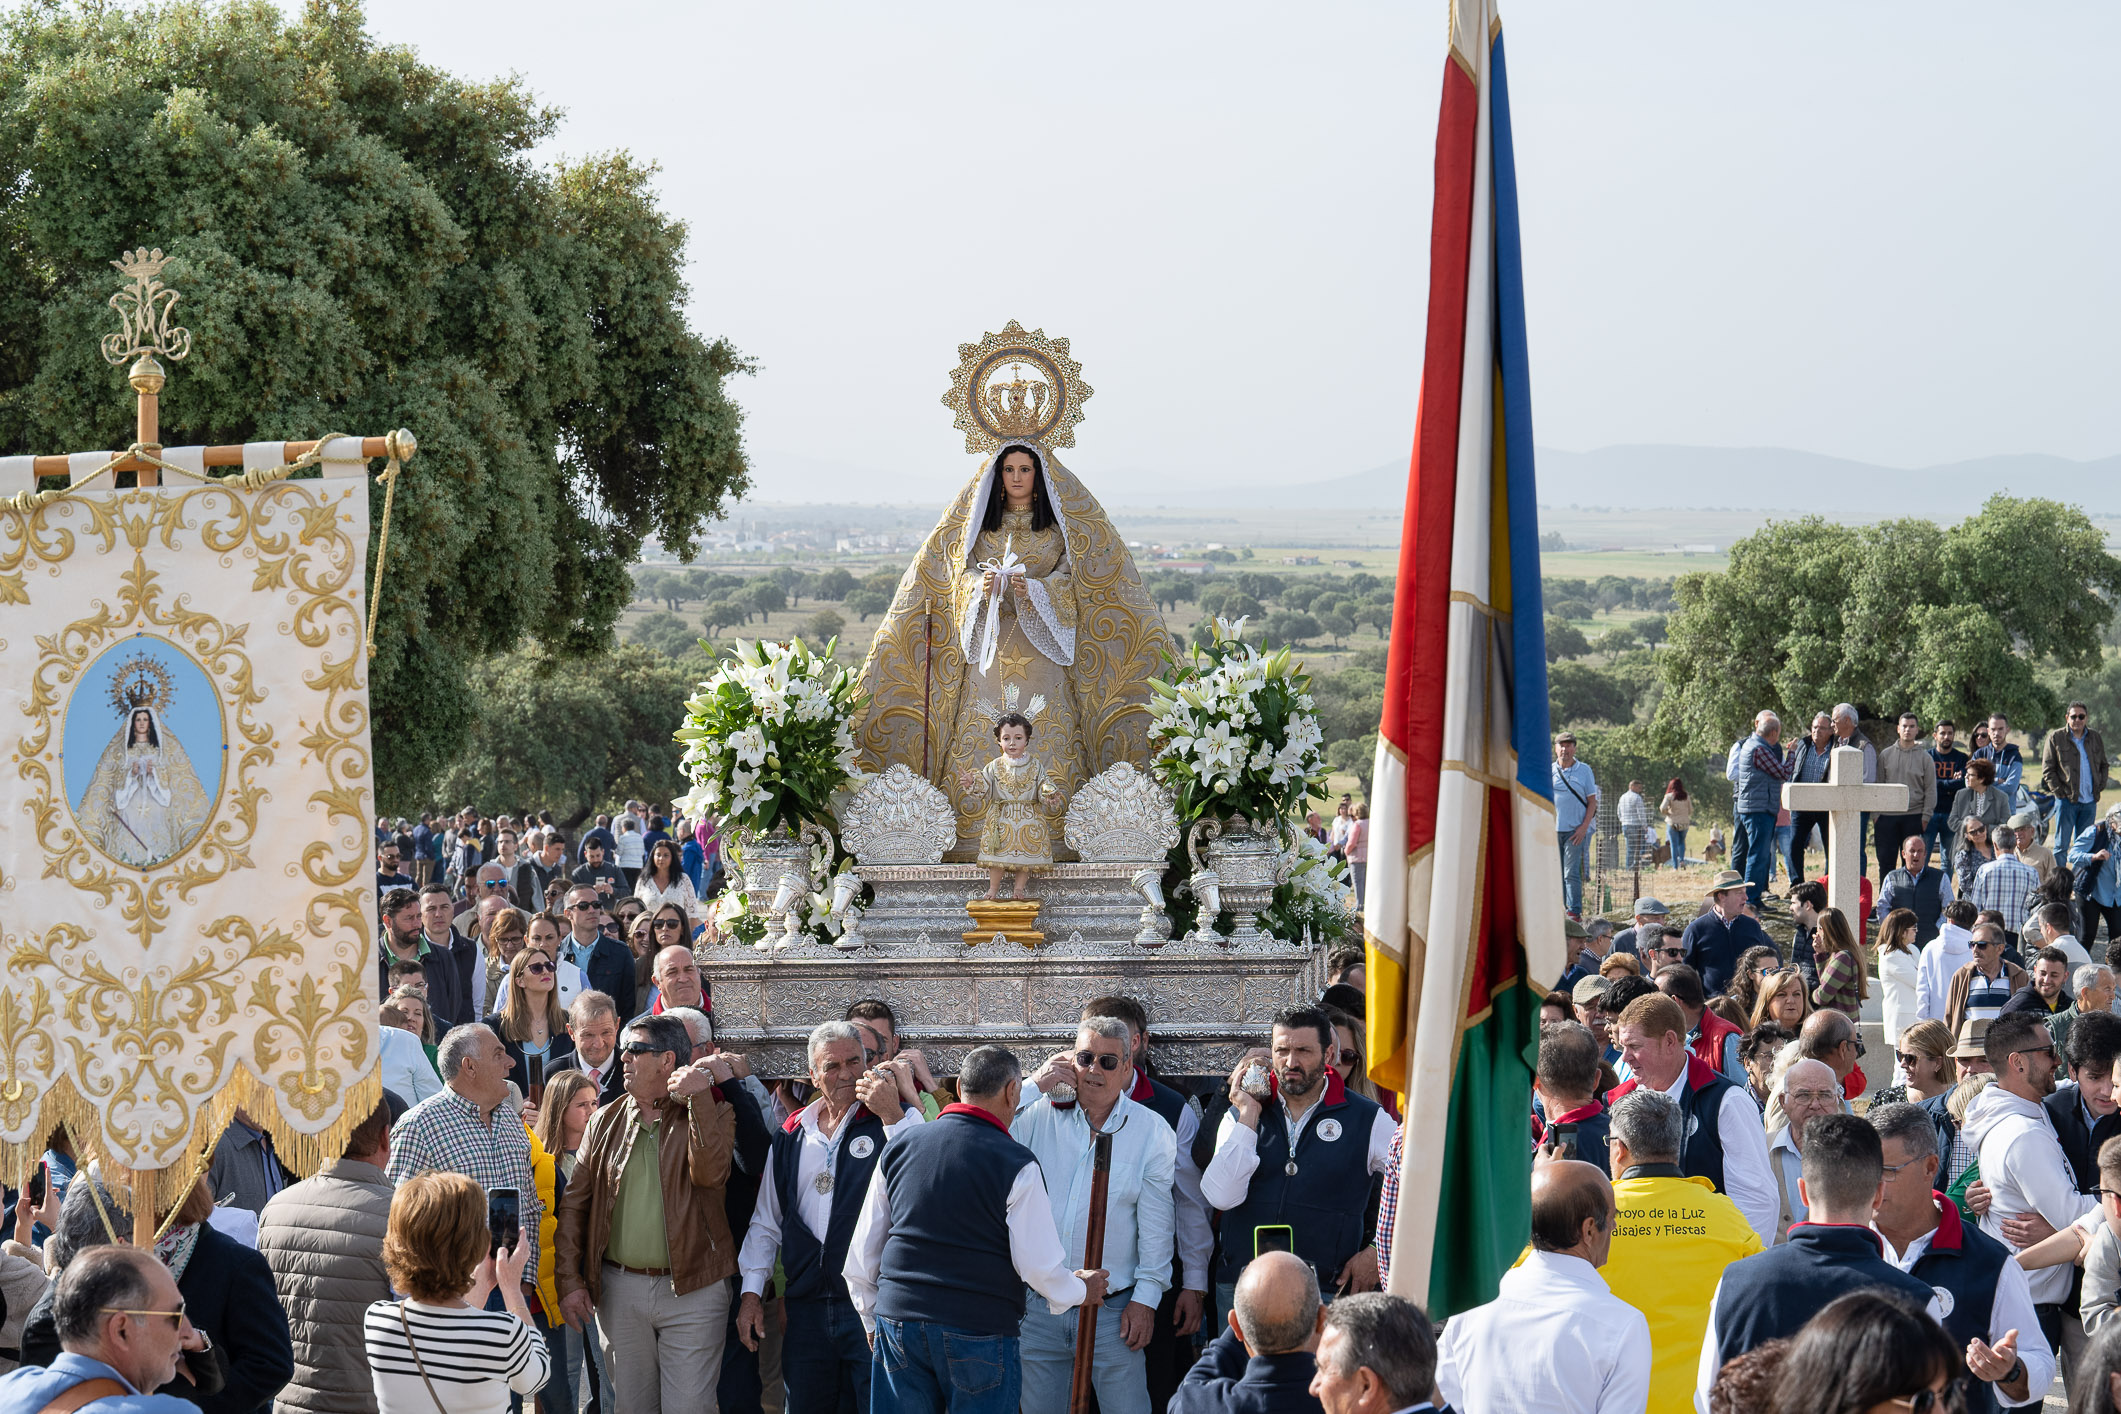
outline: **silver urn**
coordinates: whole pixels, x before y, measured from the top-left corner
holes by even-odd
[[[1188,852],[1196,879],[1206,874],[1216,886],[1208,891],[1195,887],[1195,895],[1203,897],[1203,912],[1196,936],[1209,936],[1214,919],[1209,909],[1231,913],[1234,926],[1228,942],[1232,947],[1270,940],[1257,926],[1257,915],[1271,905],[1276,887],[1286,879],[1289,866],[1286,847],[1278,826],[1271,822],[1256,825],[1241,813],[1226,821],[1202,820],[1195,823],[1188,836]]]

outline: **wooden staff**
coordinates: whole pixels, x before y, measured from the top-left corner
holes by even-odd
[[[1112,1132],[1097,1132],[1093,1142],[1093,1185],[1087,1221],[1084,1254],[1084,1270],[1096,1270],[1102,1267],[1112,1139]],[[1078,1330],[1070,1396],[1070,1414],[1088,1414],[1091,1404],[1094,1349],[1099,1311],[1085,1308],[1078,1311]]]

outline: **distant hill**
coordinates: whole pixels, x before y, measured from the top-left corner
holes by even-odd
[[[1909,470],[1781,448],[1728,448],[1636,444],[1580,453],[1540,447],[1536,456],[1540,503],[1548,507],[1769,510],[1799,514],[1815,508],[1860,515],[1917,514],[1932,518],[1970,515],[1995,491],[2045,496],[2079,505],[2096,514],[2121,510],[2121,455],[2082,463],[2039,453],[1997,456]],[[1406,463],[1395,462],[1328,480],[1218,488],[1217,499],[1233,508],[1332,506],[1393,509],[1404,504]]]

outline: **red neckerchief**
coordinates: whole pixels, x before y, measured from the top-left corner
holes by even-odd
[[[1009,1133],[1009,1127],[990,1112],[981,1107],[961,1102],[955,1102],[940,1109],[939,1116],[956,1115],[979,1118],[993,1125],[1005,1134]]]
[[[1939,1221],[1931,1236],[1931,1250],[1959,1251],[1964,1245],[1963,1222],[1956,1204],[1946,1195],[1933,1190],[1933,1200],[1939,1214]]]
[[[1605,1111],[1605,1107],[1595,1097],[1585,1105],[1561,1115],[1547,1118],[1544,1125],[1537,1124],[1538,1116],[1534,1115],[1535,1125],[1535,1139],[1543,1141],[1547,1130],[1555,1125],[1566,1123],[1574,1123],[1595,1117]]]

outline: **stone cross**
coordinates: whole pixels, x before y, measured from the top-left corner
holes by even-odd
[[[1824,783],[1784,783],[1782,804],[1792,812],[1823,812],[1827,814],[1828,906],[1840,909],[1860,939],[1865,934],[1865,921],[1861,914],[1862,813],[1906,811],[1908,804],[1908,787],[1902,783],[1866,784],[1863,779],[1864,755],[1858,747],[1841,746],[1832,750],[1828,778]],[[1897,865],[1895,861],[1881,861],[1881,876]]]

